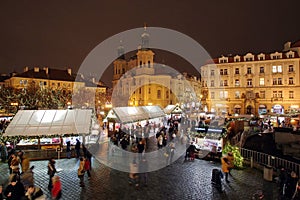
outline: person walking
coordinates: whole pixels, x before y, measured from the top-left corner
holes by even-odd
[[[62,190],[60,178],[60,177],[56,175],[52,177],[53,187],[51,191],[51,194],[52,200],[59,200],[62,196]]]
[[[297,190],[297,189],[298,178],[295,172],[293,170],[290,175],[287,180],[286,187],[284,194],[284,198],[285,197],[288,199],[292,199]]]
[[[76,158],[80,158],[80,148],[81,144],[79,140],[80,139],[76,139],[75,149],[76,153]]]
[[[234,156],[232,152],[228,152],[227,157],[229,164],[229,175],[233,175],[231,173],[231,171],[234,167]]]
[[[52,179],[57,171],[55,167],[55,163],[56,163],[54,159],[52,157],[50,160],[49,158],[48,166],[47,164],[48,170],[47,174],[49,175],[49,181],[48,188],[51,192],[53,186]]]
[[[29,185],[29,186],[25,195],[25,196],[24,200],[46,200],[46,197],[43,192],[41,188],[39,187],[37,187],[33,185]]]
[[[92,178],[91,177],[90,169],[92,168],[90,168],[91,164],[90,166],[90,161],[86,156],[84,159],[84,171],[86,171],[88,175],[88,179]]]
[[[229,168],[230,165],[228,159],[225,155],[225,157],[222,157],[221,161],[222,167],[222,171],[225,175],[225,180],[228,184],[230,181],[228,180]]]
[[[23,184],[18,180],[17,175],[13,175],[13,176],[10,182],[4,191],[4,193],[3,193],[6,198],[6,200],[20,200],[24,198],[25,194],[25,190]]]
[[[85,164],[85,161],[83,157],[80,158],[80,159],[78,171],[78,177],[80,180],[80,187],[85,187],[84,182],[84,176],[85,172],[84,168]]]
[[[69,138],[67,138],[66,143],[66,148],[67,158],[70,159],[71,157],[71,142]]]

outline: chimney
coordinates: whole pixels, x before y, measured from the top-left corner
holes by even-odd
[[[39,72],[39,67],[34,67],[34,72]]]
[[[46,73],[47,75],[49,71],[48,67],[44,67],[43,69]]]
[[[289,51],[291,46],[291,42],[287,42],[284,44],[284,48],[283,51]]]
[[[24,72],[27,72],[29,68],[28,67],[24,67]]]
[[[72,69],[70,68],[68,68],[67,71],[69,75],[72,75]]]

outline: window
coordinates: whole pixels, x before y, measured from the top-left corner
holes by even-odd
[[[252,79],[247,79],[247,85],[248,87],[252,87]]]
[[[220,91],[220,99],[228,98],[228,91]]]
[[[277,98],[277,91],[273,91],[273,98]]]
[[[235,62],[240,62],[240,59],[239,58],[235,58]]]
[[[224,86],[223,80],[220,81],[220,86]]]
[[[169,99],[169,93],[170,92],[166,91],[166,99]]]
[[[223,75],[223,69],[220,69],[220,75]]]
[[[142,89],[140,87],[139,89],[139,94],[143,93],[142,92]]]
[[[249,66],[247,69],[247,74],[251,74],[251,68]]]
[[[282,85],[282,78],[278,78],[278,85]]]
[[[260,67],[260,73],[264,73],[264,67]]]
[[[289,91],[289,99],[293,99],[294,97],[294,91]]]
[[[252,61],[254,59],[252,58],[246,58],[246,61]]]
[[[264,79],[265,78],[260,78],[259,81],[259,85],[263,86],[264,84],[265,86]]]
[[[214,80],[211,80],[211,87],[214,87]]]
[[[288,70],[288,72],[294,72],[294,70],[293,65],[289,65]]]
[[[148,94],[151,94],[151,88],[148,88]]]
[[[265,99],[265,91],[261,91],[260,90],[259,95],[261,99]]]
[[[235,99],[240,99],[240,92],[239,91],[235,91]]]
[[[273,85],[277,85],[277,78],[273,78]]]
[[[239,74],[239,68],[235,68],[235,74]]]
[[[211,76],[214,76],[215,72],[214,70],[211,70]]]
[[[211,99],[215,99],[215,92],[211,92]]]
[[[224,80],[224,86],[228,86],[228,81],[226,80]]]
[[[277,96],[277,97],[282,98],[283,97],[282,92],[283,91],[278,91]]]
[[[23,83],[23,80],[20,80],[20,84],[22,87]]]
[[[275,73],[282,73],[282,66],[280,65],[276,66],[272,66],[272,72]]]
[[[227,69],[224,69],[224,75],[228,75]]]
[[[235,82],[235,86],[240,86],[240,84],[239,79],[236,79]]]
[[[293,85],[294,84],[293,77],[289,77],[289,85]]]
[[[161,90],[157,90],[157,99],[161,99]]]

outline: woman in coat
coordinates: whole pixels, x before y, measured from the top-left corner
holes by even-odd
[[[81,157],[80,160],[78,171],[78,176],[80,180],[80,187],[84,187],[85,186],[84,183],[84,178],[85,170],[84,165],[85,167],[85,161],[83,157]]]

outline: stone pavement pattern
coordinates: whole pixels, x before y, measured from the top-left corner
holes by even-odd
[[[264,190],[265,198],[270,200],[277,199],[277,189],[275,183],[264,181],[262,172],[254,169],[248,168],[241,170],[232,170],[233,177],[229,177],[231,181],[228,185],[224,182],[223,186],[224,192],[220,193],[211,183],[211,172],[213,168],[220,168],[220,164],[203,160],[185,161],[182,156],[175,162],[169,166],[160,170],[148,173],[149,180],[148,187],[143,187],[138,190],[133,186],[128,184],[128,173],[118,171],[111,169],[100,163],[95,158],[93,161],[92,178],[88,180],[85,174],[85,188],[79,187],[79,180],[77,176],[78,160],[74,158],[70,159],[63,159],[57,160],[56,167],[63,170],[57,174],[61,177],[63,191],[62,200],[141,200],[158,200],[162,199],[179,200],[191,199],[194,200],[216,200],[220,199],[225,200],[244,200],[251,199],[252,195],[258,190]],[[47,187],[48,183],[47,166],[48,161],[32,161],[31,164],[35,166],[34,173],[35,181],[36,185],[41,187],[48,197],[50,197]],[[1,183],[4,183],[7,179],[8,174],[7,163],[1,163],[0,166],[1,173],[0,178]]]

